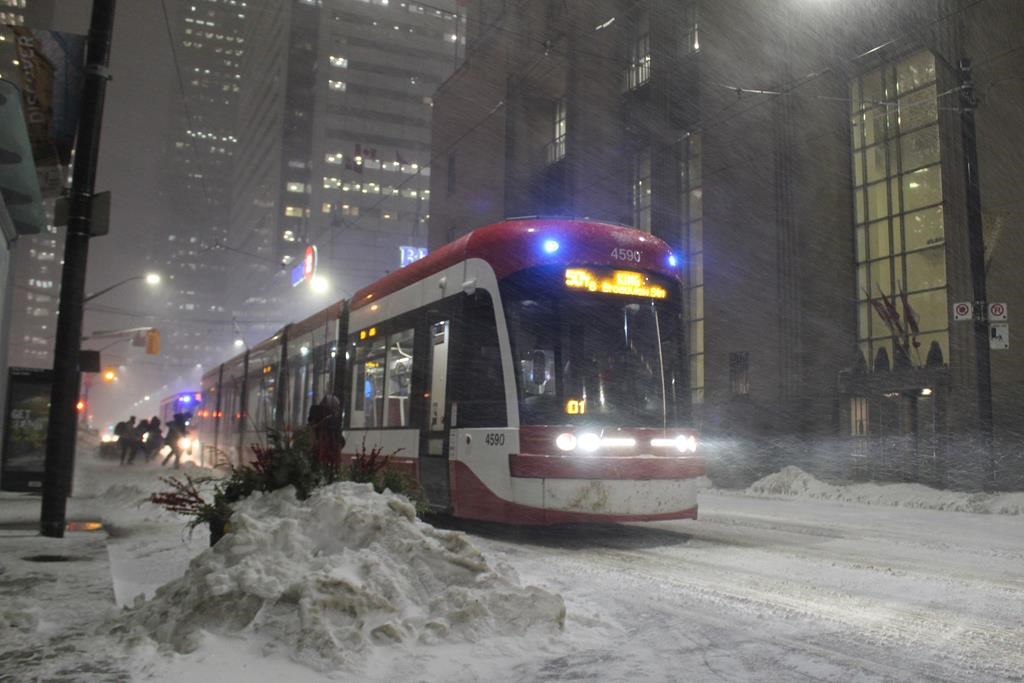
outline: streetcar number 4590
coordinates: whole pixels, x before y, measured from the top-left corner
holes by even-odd
[[[620,247],[618,247],[611,250],[611,258],[631,262],[640,263],[642,254],[640,250],[629,249]]]

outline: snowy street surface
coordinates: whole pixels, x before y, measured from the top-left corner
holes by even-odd
[[[359,513],[346,521],[402,536],[390,543],[322,553],[309,549],[307,536],[293,535],[291,520],[263,533],[256,523],[244,549],[248,563],[235,579],[255,585],[267,601],[252,621],[224,619],[224,600],[187,605],[192,623],[206,625],[188,649],[142,635],[130,625],[184,614],[188,585],[157,594],[158,587],[196,572],[214,572],[231,564],[230,553],[209,554],[204,530],[183,543],[183,521],[142,501],[159,485],[160,468],[149,465],[127,468],[87,461],[68,511],[71,519],[102,518],[109,534],[72,532],[62,541],[40,538],[26,530],[38,515],[38,498],[3,493],[0,502],[0,681],[392,681],[728,681],[769,680],[889,681],[893,680],[1024,681],[1024,494],[993,496],[930,491],[918,485],[828,487],[796,470],[785,470],[744,491],[703,491],[698,521],[531,529],[451,522],[468,535],[469,547],[454,546],[446,536],[339,498],[331,503]],[[349,617],[370,594],[364,571],[370,569],[408,618],[400,624],[423,624],[424,571],[445,580],[456,575],[443,556],[481,573],[481,581],[460,591],[463,598],[475,590],[481,601],[430,603],[451,630],[436,637],[367,639],[358,654],[329,664],[308,656],[312,634],[323,646],[325,629],[352,628]],[[347,593],[333,595],[322,579],[310,590],[310,571],[334,577]],[[563,630],[543,622],[561,596],[566,609]],[[478,632],[460,632],[453,621],[455,610],[476,620]],[[34,563],[27,556],[62,553],[75,557],[74,562]],[[417,558],[406,570],[393,561],[405,547]],[[502,599],[523,585],[522,610]],[[285,612],[296,591],[302,593],[293,621]],[[150,601],[125,612],[140,593]],[[285,549],[275,556],[251,550]],[[474,545],[485,560],[473,560]]]

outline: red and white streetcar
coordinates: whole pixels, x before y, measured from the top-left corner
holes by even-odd
[[[530,524],[694,518],[697,512],[697,478],[705,472],[695,431],[685,426],[689,417],[679,268],[668,246],[654,236],[629,228],[584,220],[514,219],[476,230],[372,284],[308,320],[290,325],[244,354],[207,373],[202,384],[208,418],[200,421],[202,442],[237,458],[261,430],[304,423],[309,406],[330,392],[342,401],[348,455],[372,445],[398,454],[391,463],[416,477],[431,506],[463,518]]]

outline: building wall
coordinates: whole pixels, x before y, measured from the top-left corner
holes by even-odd
[[[977,54],[974,78],[985,97],[978,111],[978,139],[990,267],[990,301],[1017,302],[1016,247],[1005,242],[1021,208],[1012,190],[1019,177],[1020,88],[1010,88],[1022,58],[1014,43],[1021,18],[1006,2],[983,8],[957,0],[916,3],[874,0],[866,6],[809,5],[804,2],[602,2],[562,6],[480,0],[469,5],[469,26],[499,27],[476,45],[471,38],[467,63],[436,95],[433,155],[456,158],[456,187],[436,173],[429,243],[436,246],[503,216],[558,213],[645,225],[691,259],[687,269],[694,418],[737,478],[750,477],[788,461],[827,476],[920,480],[976,487],[992,474],[987,455],[979,450],[974,349],[970,324],[946,323],[948,302],[971,300],[957,64],[963,54]],[[1020,355],[992,352],[1000,486],[1019,473]],[[867,151],[888,161],[889,185],[865,187],[851,147],[858,126],[875,125],[876,114],[892,117],[886,142]],[[934,329],[903,367],[893,355],[904,340],[884,327],[874,308],[886,295],[910,331],[900,291],[910,289],[910,317]],[[918,247],[905,241],[924,191],[939,197],[943,223],[939,240]],[[552,163],[539,152],[551,134],[550,103],[564,97],[569,104],[566,158]],[[888,202],[882,221],[867,226],[889,241],[888,252],[865,251],[860,210],[868,189]],[[854,97],[853,83],[900,64],[902,82],[876,100]],[[934,89],[913,85],[908,59],[925,49],[935,64]],[[911,135],[922,112],[934,111],[939,145],[922,151]],[[651,174],[640,186],[650,212],[634,210],[632,158]],[[874,350],[889,344],[890,368],[874,372]],[[699,151],[699,164],[682,172],[680,147]],[[941,344],[942,360],[925,363],[931,340]],[[933,153],[934,165],[916,172],[912,159]],[[923,185],[941,174],[941,188]],[[651,61],[636,58],[641,43]]]

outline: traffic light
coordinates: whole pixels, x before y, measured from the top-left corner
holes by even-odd
[[[145,352],[149,355],[160,355],[160,334],[158,330],[154,328],[151,329],[146,332],[146,339]]]
[[[117,374],[115,368],[108,368],[103,371],[102,376],[102,381],[106,383],[114,382],[117,378]]]

